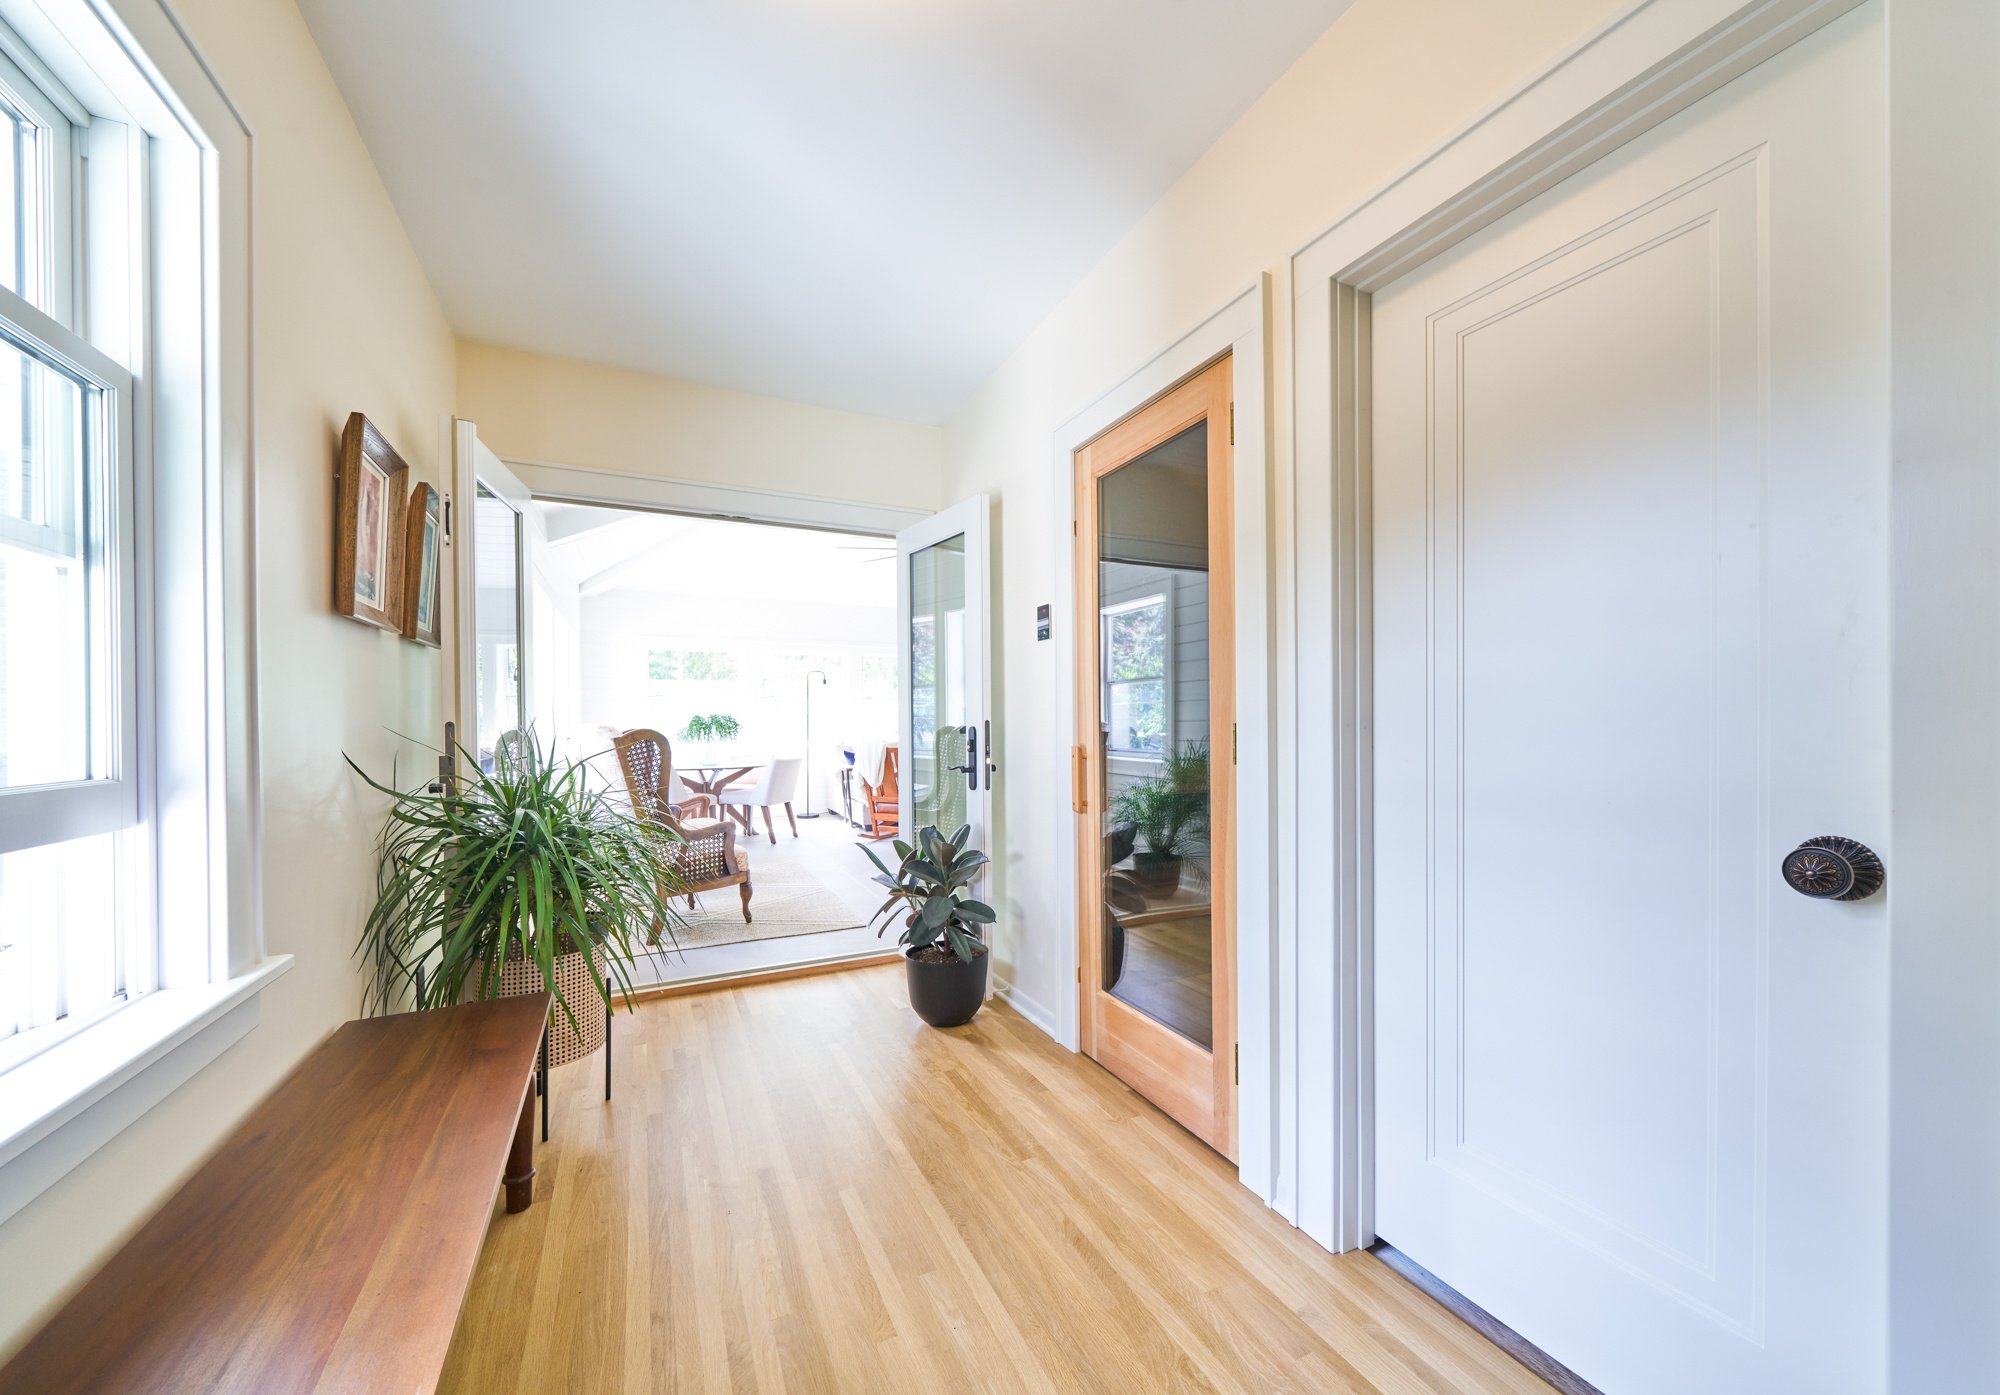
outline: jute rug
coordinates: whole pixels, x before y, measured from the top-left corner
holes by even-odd
[[[697,908],[689,911],[683,899],[675,904],[684,922],[673,929],[680,949],[829,932],[860,927],[864,923],[844,897],[819,878],[799,860],[774,853],[766,845],[750,848],[751,906],[752,923],[744,923],[737,887],[697,894]]]

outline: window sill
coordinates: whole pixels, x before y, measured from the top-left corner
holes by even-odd
[[[249,1032],[258,1020],[258,994],[293,965],[291,955],[266,960],[234,978],[200,987],[158,990],[0,1076],[0,1224],[4,1222]]]

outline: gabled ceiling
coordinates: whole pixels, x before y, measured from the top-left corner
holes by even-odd
[[[715,519],[703,519],[590,506],[536,502],[560,573],[574,581],[584,599],[615,593],[650,593],[800,604],[858,606],[893,612],[897,600],[894,540]]]
[[[302,0],[302,7],[456,331],[464,337],[874,414],[929,422],[944,419],[1172,184],[1352,1],[1348,0],[463,0]]]

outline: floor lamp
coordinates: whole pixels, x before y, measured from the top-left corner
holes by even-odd
[[[827,679],[824,670],[813,669],[805,675],[806,738],[805,763],[806,797],[807,808],[799,817],[810,819],[820,817],[814,790],[814,768],[812,756],[812,711],[811,696],[812,678],[817,674],[821,686],[826,686]]]

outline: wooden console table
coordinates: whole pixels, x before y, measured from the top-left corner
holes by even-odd
[[[492,1213],[497,1186],[505,1185],[508,1212],[531,1204],[535,1064],[551,1001],[547,993],[346,1023],[309,1055],[166,1204],[0,1372],[0,1392],[423,1392],[434,1390]]]

